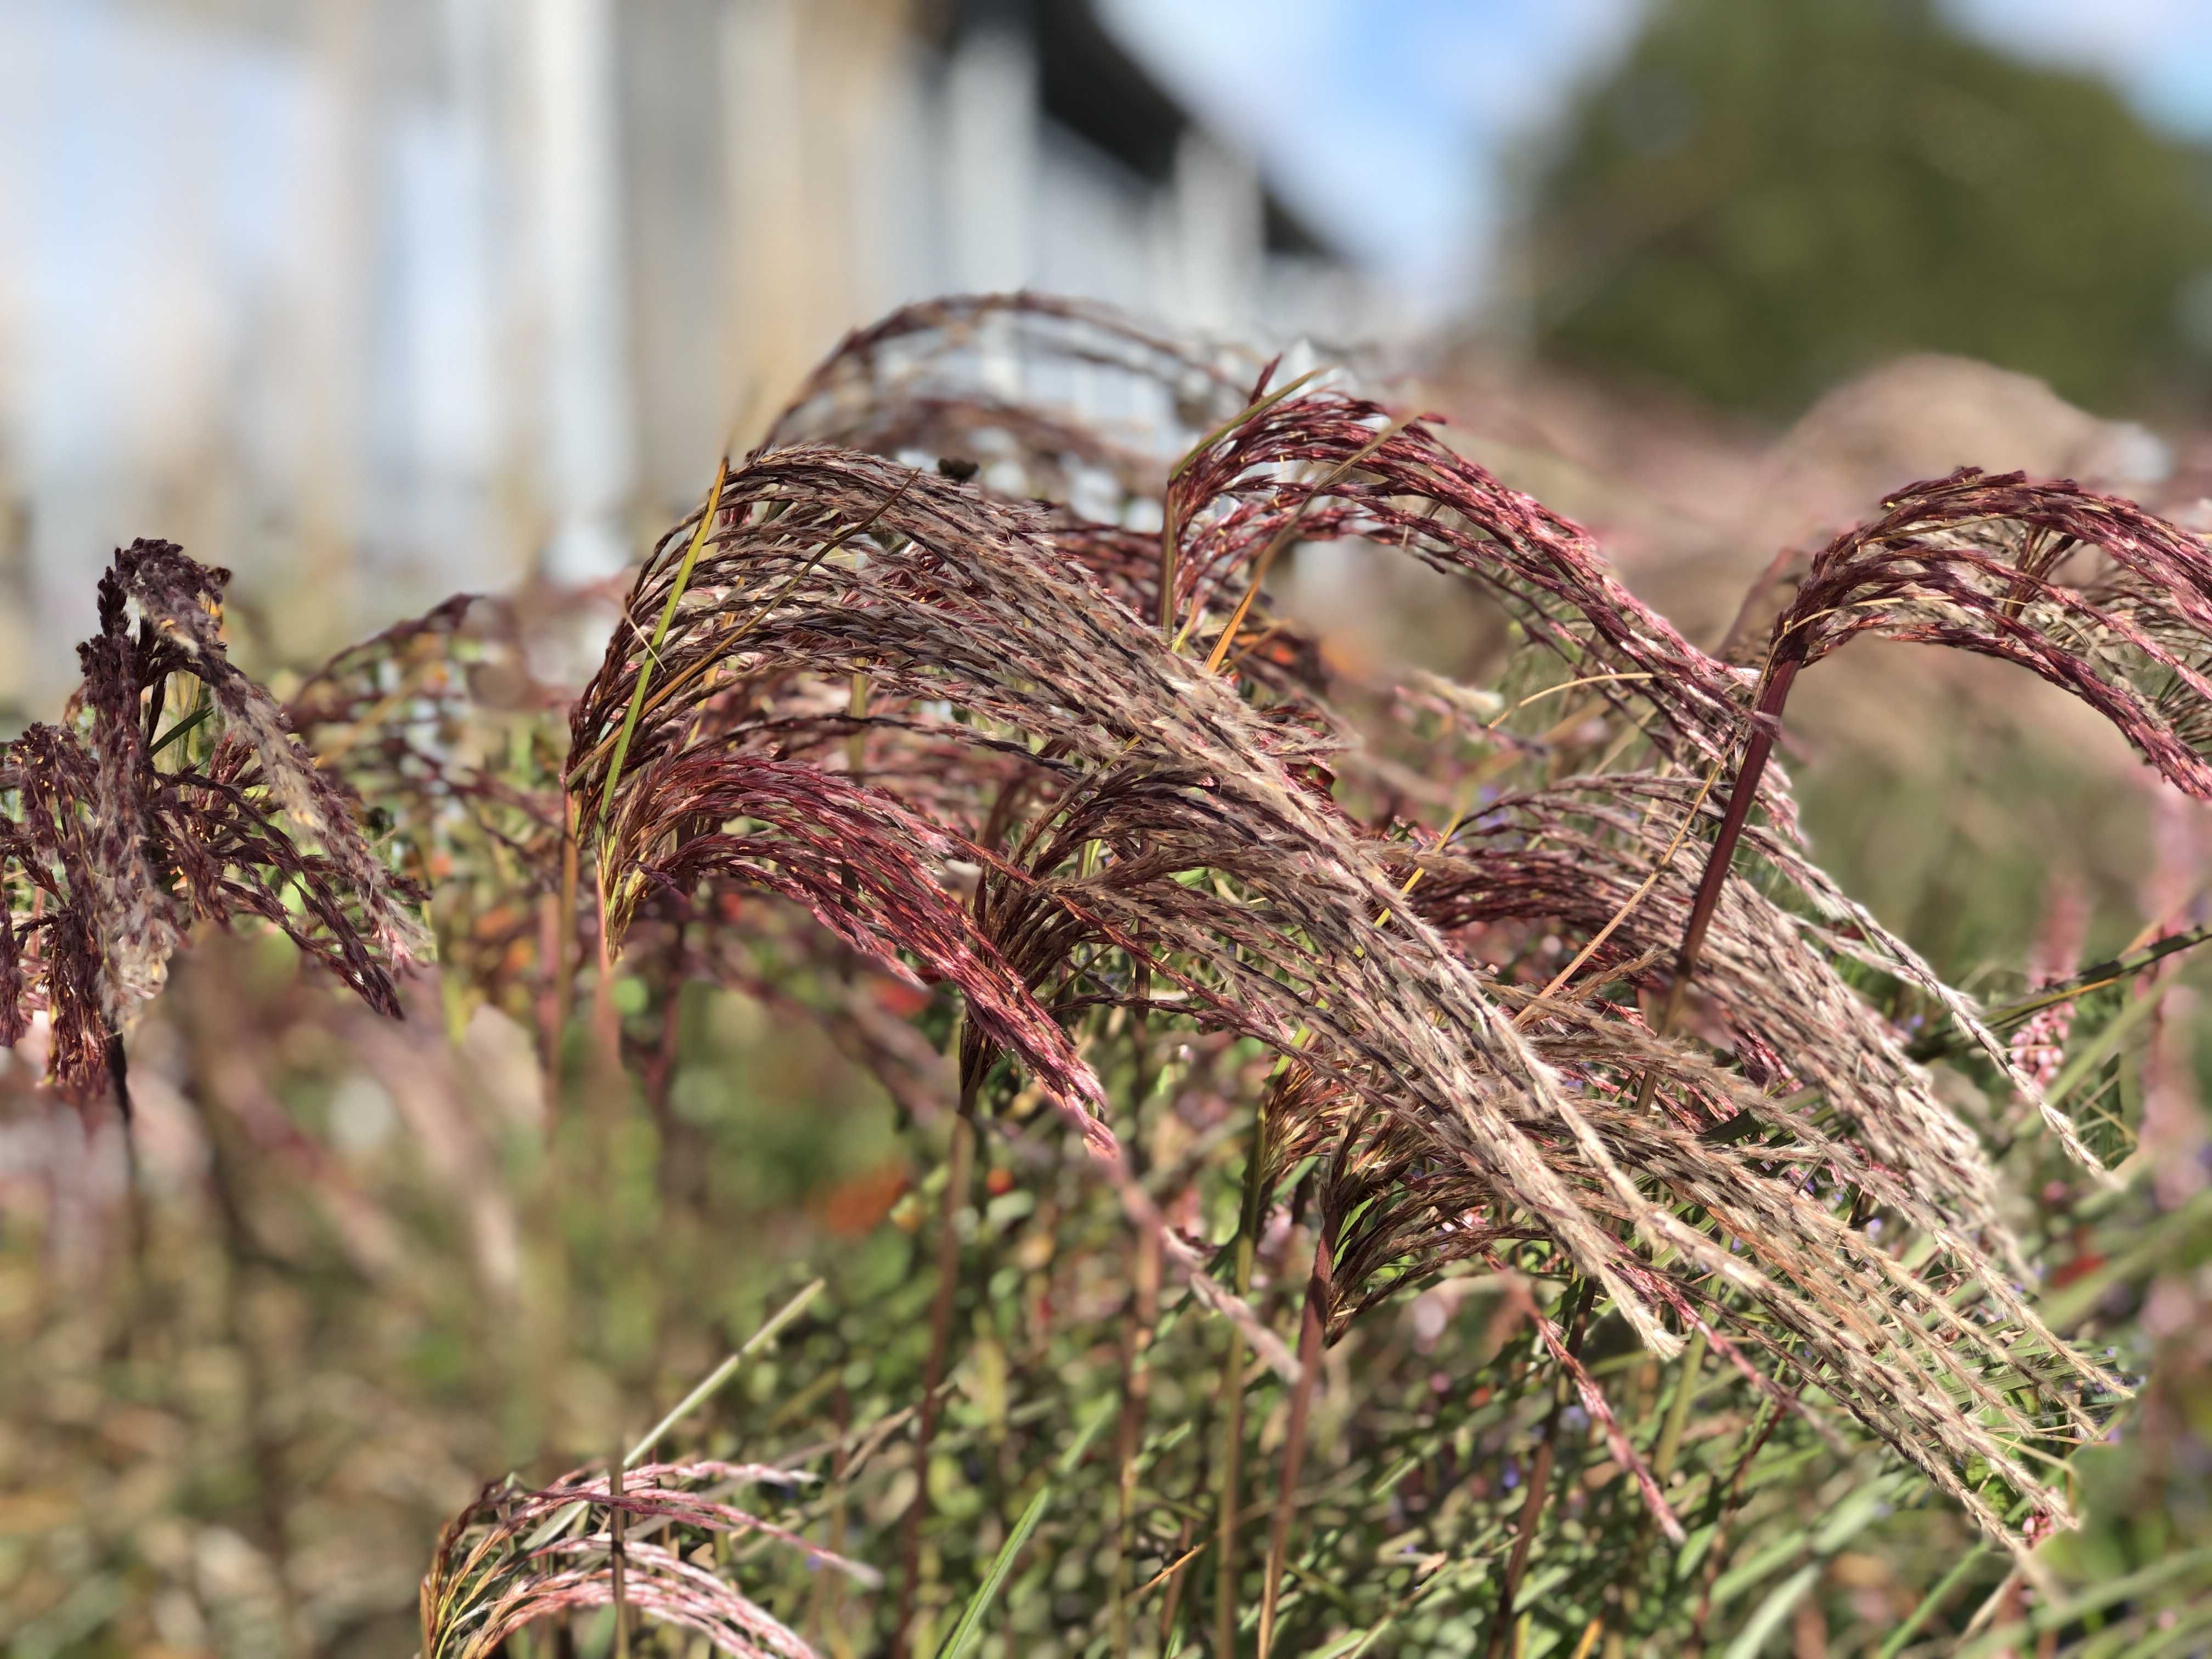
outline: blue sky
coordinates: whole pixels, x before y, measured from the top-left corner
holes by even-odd
[[[1460,307],[1482,281],[1486,247],[1506,210],[1504,167],[1515,148],[1537,132],[1579,79],[1601,72],[1633,37],[1644,0],[1097,0],[1102,13],[1133,50],[1210,122],[1258,155],[1279,190],[1347,250],[1434,315]],[[2145,118],[2168,130],[2212,141],[2212,0],[1943,0],[1962,27],[2035,61],[2103,74],[2118,85]],[[1324,98],[1329,118],[1316,119],[1316,97]]]

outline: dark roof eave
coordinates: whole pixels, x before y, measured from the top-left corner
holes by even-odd
[[[961,0],[951,23],[953,36],[984,28],[1006,28],[1029,36],[1036,50],[1040,101],[1046,116],[1155,187],[1171,184],[1180,142],[1193,123],[1189,115],[1099,22],[1089,0]],[[1341,256],[1271,189],[1264,189],[1264,243],[1269,252],[1334,260]]]

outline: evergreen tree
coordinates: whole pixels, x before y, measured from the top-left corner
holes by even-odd
[[[2212,313],[2212,192],[2204,155],[2148,132],[2100,82],[2027,65],[1953,33],[1923,0],[1659,0],[1639,40],[1617,70],[1577,99],[1531,191],[1528,257],[1537,333],[1544,346],[1569,359],[1655,373],[1723,406],[1789,414],[1836,380],[1892,354],[1917,349],[1960,352],[2044,377],[2069,398],[2106,409],[2201,374]]]

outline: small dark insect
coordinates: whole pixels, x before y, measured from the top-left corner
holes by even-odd
[[[980,464],[973,459],[952,457],[940,457],[936,465],[938,472],[942,476],[957,483],[965,483],[975,477],[980,469]]]

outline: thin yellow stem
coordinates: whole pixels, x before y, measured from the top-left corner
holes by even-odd
[[[1721,770],[1723,762],[1716,761],[1664,854],[1646,878],[1607,921],[1529,1004],[1513,1018],[1516,1027],[1524,1026],[1569,981],[1636,908],[1669,866],[1696,819]]]
[[[1252,568],[1244,594],[1208,657],[1206,665],[1208,673],[1218,672],[1262,586],[1275,558],[1291,543],[1318,501],[1331,492],[1344,478],[1406,428],[1408,420],[1401,417],[1389,423],[1366,444],[1339,465],[1312,489],[1289,520],[1274,535]],[[1178,649],[1195,623],[1198,613],[1196,605],[1174,642]]]
[[[1570,680],[1532,694],[1502,711],[1482,727],[1486,731],[1493,730],[1512,714],[1559,693],[1591,684],[1648,681],[1656,677],[1647,672],[1607,673]]]

